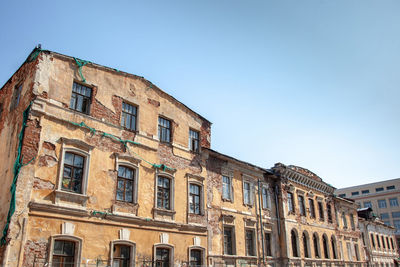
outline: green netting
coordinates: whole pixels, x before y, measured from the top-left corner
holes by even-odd
[[[101,136],[110,138],[111,139],[119,142],[124,145],[125,148],[128,149],[127,143],[128,145],[128,143],[136,145],[140,145],[140,143],[132,141],[133,140],[121,139],[121,138],[111,134],[104,132],[100,131],[96,129],[89,126],[83,122],[79,123],[71,122],[73,121],[67,121],[70,123],[76,126],[88,129],[93,136],[94,134],[99,133]],[[167,166],[164,164],[158,164],[152,163],[146,160],[134,151],[130,151],[132,152],[139,158],[153,167],[158,169],[162,169],[163,171],[168,170],[174,171],[176,169]]]
[[[24,164],[23,163],[23,156],[21,155],[23,138],[24,136],[24,132],[26,127],[26,123],[28,119],[29,111],[30,111],[31,103],[30,103],[23,113],[23,121],[21,130],[19,134],[19,140],[16,159],[14,163],[13,171],[14,177],[11,186],[10,190],[11,194],[11,198],[10,202],[9,211],[7,217],[6,225],[5,226],[2,233],[3,233],[0,243],[1,246],[6,244],[7,242],[7,237],[9,226],[11,219],[11,218],[15,211],[15,204],[16,198],[15,193],[16,189],[16,185],[18,178],[18,176],[22,167],[30,163],[34,158],[29,161],[28,163]]]
[[[29,62],[33,62],[35,59],[36,61],[36,59],[43,50],[39,48],[35,48],[27,59],[26,61]]]
[[[82,73],[82,67],[88,63],[91,63],[88,61],[82,60],[74,57],[74,59],[75,61],[78,66],[78,70],[83,82],[86,82],[86,80]]]

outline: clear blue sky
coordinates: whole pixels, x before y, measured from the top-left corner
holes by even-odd
[[[4,84],[24,60],[36,44],[41,43],[43,48],[88,60],[145,77],[193,109],[213,122],[212,137],[212,149],[264,167],[271,167],[277,162],[302,166],[311,170],[336,187],[340,187],[400,177],[400,1],[338,0],[292,1],[242,0],[152,1],[0,1],[0,44],[1,50],[0,83]]]

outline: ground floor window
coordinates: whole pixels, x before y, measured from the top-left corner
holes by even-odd
[[[75,242],[71,241],[61,240],[56,240],[54,243],[53,255],[52,260],[52,266],[55,267],[71,267],[75,266]]]
[[[156,248],[156,267],[169,267],[170,261],[170,250],[167,248]]]
[[[126,245],[114,245],[113,252],[113,267],[128,267],[130,266],[130,262],[131,254],[130,256],[131,247]]]
[[[197,267],[202,265],[202,251],[198,249],[192,249],[190,252],[190,267]]]

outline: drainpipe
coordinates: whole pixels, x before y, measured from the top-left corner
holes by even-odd
[[[265,264],[265,256],[264,239],[264,235],[262,219],[261,199],[261,196],[260,191],[261,193],[260,179],[258,179],[258,193],[259,211],[259,216],[260,226],[261,234],[262,252],[262,259],[264,266]]]
[[[277,183],[276,185],[275,183],[275,206],[277,218],[278,224],[277,223],[278,228],[278,232],[279,236],[281,232],[280,221],[280,217],[278,205],[279,205],[278,196],[279,192]]]

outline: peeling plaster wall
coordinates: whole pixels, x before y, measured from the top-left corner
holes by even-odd
[[[10,189],[14,176],[14,163],[16,159],[19,140],[19,134],[21,130],[23,119],[23,112],[28,106],[33,97],[32,92],[35,86],[34,77],[37,71],[37,62],[24,63],[0,90],[0,138],[3,142],[0,142],[0,163],[0,229],[1,236],[5,225],[10,205],[11,196]],[[21,222],[26,215],[25,205],[27,197],[29,200],[29,190],[22,189],[20,186],[30,180],[23,177],[24,174],[29,173],[30,165],[22,167],[18,180],[16,192],[16,210],[11,220],[7,238],[13,246],[19,246],[18,241],[12,239],[16,236],[21,236]],[[23,141],[22,152],[24,164],[28,163],[31,159],[35,157],[35,148],[34,139],[38,134],[38,130],[32,117],[29,117],[25,131],[26,138]],[[6,256],[7,250],[7,246],[0,247],[0,265]],[[18,97],[17,88],[22,84],[22,88],[19,99],[19,104],[15,101]]]
[[[20,76],[31,79],[30,87],[24,86],[24,90],[31,89],[35,96],[28,122],[22,150],[25,163],[34,158],[30,164],[22,168],[17,188],[17,207],[14,225],[9,234],[10,242],[5,264],[12,266],[32,266],[34,258],[45,261],[49,259],[51,237],[62,234],[62,226],[65,221],[74,225],[74,236],[83,237],[81,260],[109,259],[111,242],[120,239],[119,232],[122,228],[130,230],[130,241],[136,243],[136,260],[153,260],[154,244],[162,243],[160,234],[167,233],[170,239],[164,243],[174,246],[174,260],[176,265],[189,260],[189,248],[200,245],[204,250],[204,261],[207,249],[206,228],[206,214],[194,216],[188,215],[188,174],[203,178],[203,188],[207,187],[205,164],[201,156],[188,150],[188,137],[189,127],[202,133],[201,143],[206,147],[210,145],[210,123],[140,77],[118,73],[88,64],[83,69],[83,73],[93,91],[90,116],[68,109],[73,81],[80,82],[75,63],[63,56],[42,52],[36,61],[22,67],[35,66],[36,73],[26,71]],[[87,200],[73,196],[62,197],[56,192],[61,189],[60,180],[62,150],[66,139],[91,148],[86,196]],[[166,165],[177,170],[168,174],[173,177],[175,190],[173,196],[175,213],[166,215],[155,211],[155,193],[157,173],[162,174],[145,161]],[[116,202],[117,162],[127,162],[133,159],[139,173],[137,204]],[[15,154],[17,136],[22,119],[22,112],[31,99],[24,98],[16,111],[19,115],[3,113],[0,126],[5,128],[0,133],[6,142],[0,144],[2,150]],[[138,106],[138,132],[128,131],[120,126],[122,100]],[[173,144],[163,144],[157,141],[158,115],[162,115],[172,120]],[[137,142],[142,145],[128,145],[128,150],[119,142],[70,124],[82,122],[100,131]],[[10,186],[13,158],[5,156],[2,160],[9,169],[0,169],[4,177],[5,193],[0,195],[1,204],[7,203],[10,197],[8,191]],[[0,223],[4,224],[6,210],[0,210]],[[3,93],[0,103],[8,105],[7,94]],[[9,92],[16,84],[11,82],[2,92]],[[109,215],[96,215],[97,210]],[[9,124],[17,127],[3,127]]]
[[[272,257],[265,257],[267,263],[275,262],[280,255],[280,249],[276,245],[279,238],[276,221],[273,187],[273,183],[265,179],[262,171],[244,167],[243,165],[233,161],[229,161],[221,159],[214,155],[210,155],[207,159],[208,182],[207,193],[207,202],[209,203],[208,214],[208,250],[213,263],[218,264],[222,263],[233,264],[256,264],[258,261],[257,257],[262,258],[261,229],[258,216],[259,212],[258,193],[257,182],[259,178],[263,185],[269,187],[270,203],[270,209],[262,209],[263,231],[271,233],[271,243]],[[231,256],[224,253],[224,225],[228,227],[234,227],[234,255]],[[229,201],[222,199],[222,175],[232,177],[232,182],[233,200]],[[254,230],[255,248],[256,256],[251,256],[246,255],[245,234],[245,229]],[[253,186],[253,205],[244,205],[243,195],[243,180],[250,182]]]

